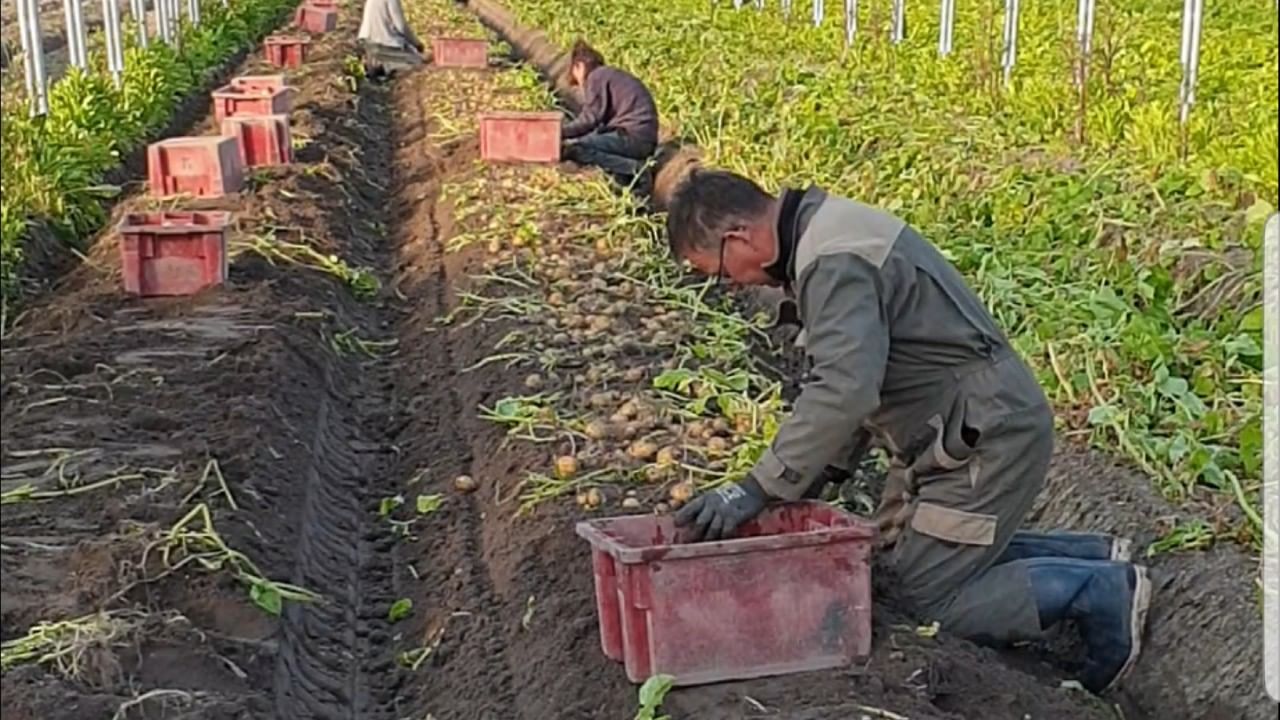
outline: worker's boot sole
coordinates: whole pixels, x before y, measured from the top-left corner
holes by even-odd
[[[1131,610],[1130,625],[1130,650],[1127,660],[1108,684],[1099,694],[1104,694],[1115,688],[1129,673],[1141,654],[1142,644],[1150,602],[1151,585],[1147,570],[1144,566],[1134,565],[1135,577],[1134,600]]]

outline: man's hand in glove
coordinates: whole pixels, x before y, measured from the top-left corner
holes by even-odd
[[[693,499],[676,514],[674,520],[678,528],[693,524],[691,539],[695,541],[724,539],[733,533],[741,524],[754,518],[765,508],[770,498],[754,478],[749,475],[743,482],[721,488]]]

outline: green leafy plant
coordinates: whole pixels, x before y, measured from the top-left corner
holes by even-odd
[[[390,607],[388,613],[388,622],[395,623],[406,618],[411,614],[413,605],[412,600],[405,598],[399,598]]]
[[[638,691],[639,697],[639,707],[634,720],[671,720],[670,715],[657,715],[666,696],[672,688],[674,683],[674,677],[667,675],[655,675],[646,680]]]

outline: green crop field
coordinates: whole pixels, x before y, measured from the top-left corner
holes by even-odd
[[[907,2],[907,39],[896,47],[890,40],[890,0],[861,1],[856,42],[846,50],[842,4],[828,1],[826,22],[814,28],[807,3],[795,2],[789,22],[774,1],[762,11],[703,0],[511,0],[523,23],[546,29],[562,47],[582,35],[604,52],[607,61],[635,71],[652,85],[666,125],[707,152],[710,163],[750,174],[769,187],[810,182],[898,211],[940,245],[987,299],[1059,408],[1064,432],[1120,453],[1155,477],[1165,495],[1179,501],[1206,487],[1243,510],[1242,537],[1258,540],[1257,492],[1261,475],[1261,230],[1277,203],[1277,16],[1271,0],[1252,0],[1206,7],[1196,104],[1185,129],[1179,123],[1181,3],[1174,0],[1099,2],[1085,98],[1074,89],[1076,2],[1023,3],[1016,65],[1007,87],[1001,70],[1003,3],[958,3],[953,54],[938,57],[939,3]]]

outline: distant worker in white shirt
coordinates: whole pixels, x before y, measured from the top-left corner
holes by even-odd
[[[371,77],[389,76],[398,70],[408,70],[423,66],[425,47],[408,24],[401,0],[366,0],[358,38],[364,49],[366,73]]]

